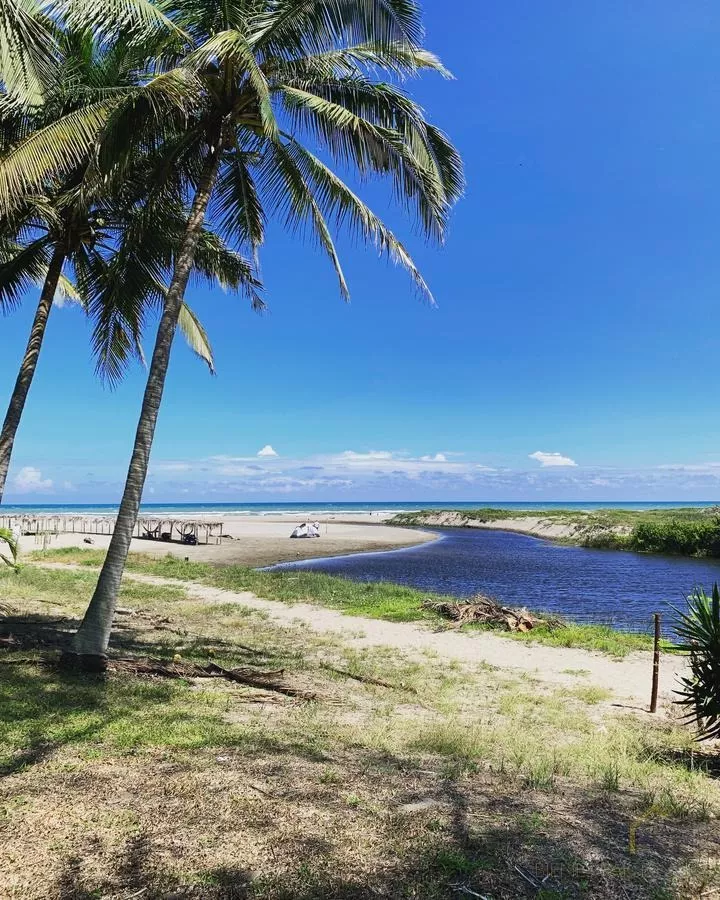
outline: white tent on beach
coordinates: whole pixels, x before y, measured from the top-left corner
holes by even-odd
[[[315,522],[313,523],[303,523],[295,528],[290,536],[292,538],[320,538],[320,522]]]

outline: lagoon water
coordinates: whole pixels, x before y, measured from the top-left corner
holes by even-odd
[[[547,541],[509,532],[464,528],[460,529],[432,529],[443,536],[438,541],[409,549],[295,563],[276,567],[310,569],[362,581],[387,581],[405,584],[424,590],[464,597],[480,592],[490,595],[509,605],[553,612],[574,620],[607,624],[626,629],[649,632],[653,612],[664,612],[665,630],[669,634],[670,606],[683,606],[686,595],[697,585],[709,590],[715,581],[720,581],[720,560],[698,560],[555,545]]]

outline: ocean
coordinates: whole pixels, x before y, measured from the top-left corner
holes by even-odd
[[[541,511],[558,509],[594,510],[608,508],[635,510],[644,509],[691,507],[704,508],[719,505],[720,501],[643,501],[621,502],[614,501],[600,502],[576,501],[542,502],[504,502],[479,500],[471,502],[443,501],[399,502],[300,502],[246,503],[238,502],[216,503],[147,503],[142,505],[141,513],[146,515],[173,514],[206,516],[231,513],[262,516],[285,514],[347,514],[368,512],[383,513],[396,513],[426,509],[475,509],[479,507]],[[4,504],[0,509],[3,514],[21,514],[34,513],[49,514],[112,515],[117,512],[117,504],[39,504]]]

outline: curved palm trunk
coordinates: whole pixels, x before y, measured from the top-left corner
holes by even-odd
[[[208,159],[198,186],[159,325],[126,482],[110,545],[93,595],[82,622],[73,640],[71,662],[87,671],[102,671],[106,666],[106,654],[121,580],[139,510],[143,489],[147,474],[152,443],[169,363],[171,348],[186,288],[191,271],[207,208],[217,176],[221,148],[219,140]]]
[[[0,434],[0,502],[1,504],[9,469],[14,441],[20,422],[30,387],[34,376],[50,313],[65,259],[65,250],[58,245],[53,253],[41,293],[31,330],[30,335]]]

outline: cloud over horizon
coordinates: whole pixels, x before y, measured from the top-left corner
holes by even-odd
[[[42,477],[42,473],[38,468],[31,466],[25,466],[19,470],[13,481],[14,488],[21,493],[30,493],[47,491],[52,490],[53,486],[52,479]]]
[[[535,460],[540,463],[542,467],[577,467],[577,463],[572,459],[557,452],[549,452],[537,451],[529,455],[529,458]]]
[[[351,450],[281,458],[270,444],[252,456],[220,454],[195,458],[159,460],[152,465],[146,488],[147,493],[166,503],[182,499],[201,502],[236,502],[272,500],[281,496],[301,500],[344,501],[399,501],[496,502],[664,500],[712,500],[720,495],[720,462],[647,465],[642,467],[584,466],[558,452],[537,451],[525,457],[533,462],[516,465],[487,464],[481,457],[447,450],[412,454],[406,451],[381,449]],[[90,463],[52,461],[22,466],[8,484],[8,499],[29,502],[35,495],[52,494],[56,502],[117,502],[123,487],[124,465],[119,461],[94,460]]]

